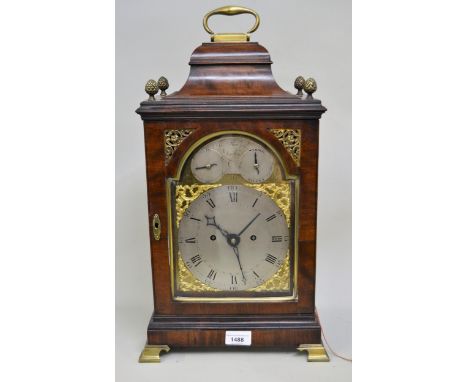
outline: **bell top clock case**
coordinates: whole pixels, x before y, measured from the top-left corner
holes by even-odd
[[[249,33],[258,27],[259,15],[247,8],[228,6],[211,12],[205,16],[205,29],[210,33],[212,42],[203,43],[194,50],[189,60],[190,74],[180,90],[171,93],[167,78],[148,81],[145,89],[149,96],[137,110],[144,122],[144,133],[154,307],[147,331],[148,346],[191,347],[225,347],[225,331],[240,330],[252,331],[251,347],[296,347],[300,344],[320,344],[320,325],[315,316],[316,223],[319,120],[325,109],[312,95],[316,88],[315,80],[299,77],[291,82],[298,92],[291,93],[284,90],[276,83],[271,70],[272,61],[267,50],[257,42],[251,42]],[[255,15],[255,28],[248,33],[230,34],[215,34],[207,26],[207,19],[214,14],[232,15],[246,12]]]
[[[193,144],[182,158],[176,177],[167,179],[169,207],[171,278],[172,295],[175,300],[191,302],[204,301],[230,302],[237,301],[253,302],[294,300],[296,296],[297,249],[296,238],[299,177],[288,175],[280,156],[270,144],[249,132],[231,130],[209,134]]]

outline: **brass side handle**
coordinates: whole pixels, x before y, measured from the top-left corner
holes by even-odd
[[[153,217],[152,226],[153,232],[153,236],[156,241],[160,240],[161,232],[161,224],[160,219],[158,214],[155,214]]]
[[[249,8],[238,6],[224,6],[211,11],[204,16],[203,23],[204,28],[211,36],[211,41],[216,42],[237,42],[250,41],[250,36],[249,34],[254,32],[258,29],[260,22],[260,18],[259,14],[255,11]],[[217,14],[230,16],[242,14],[252,14],[255,18],[255,24],[245,33],[223,33],[215,34],[212,29],[208,25],[208,19],[212,16]]]

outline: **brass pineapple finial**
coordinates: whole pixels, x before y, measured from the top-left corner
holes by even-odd
[[[151,79],[146,83],[145,87],[145,91],[149,96],[148,101],[155,101],[155,99],[154,95],[158,93],[159,89],[158,87],[158,83],[155,80]]]
[[[163,77],[160,77],[158,81],[158,86],[160,90],[161,88],[161,96],[167,96],[166,91],[169,87],[169,83],[167,79],[166,78],[162,76]]]
[[[295,80],[294,85],[295,89],[297,89],[298,90],[296,95],[298,96],[302,96],[303,94],[302,89],[304,88],[305,80],[302,76],[298,76]]]
[[[308,94],[307,98],[313,98],[312,94],[317,90],[317,86],[316,82],[313,78],[309,78],[305,81],[304,86],[304,91]]]

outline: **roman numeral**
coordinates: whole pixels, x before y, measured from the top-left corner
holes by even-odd
[[[201,220],[197,218],[191,217],[190,218],[191,220],[195,220],[201,222]]]
[[[259,198],[255,199],[254,203],[253,203],[252,207],[254,207],[258,200],[258,199]]]
[[[205,201],[210,205],[211,208],[215,208],[215,204],[211,198]]]
[[[237,191],[235,192],[229,192],[230,201],[233,202],[237,202],[238,200],[238,195]]]
[[[269,263],[274,265],[277,259],[278,258],[270,254],[267,254],[266,259],[265,257],[265,261],[269,262]]]
[[[274,214],[265,219],[267,222],[268,222],[276,218],[276,214]]]
[[[272,236],[272,242],[282,242],[282,238],[283,240],[282,236]]]
[[[213,270],[211,269],[208,275],[206,276],[209,278],[213,280],[214,281],[216,277],[217,273]]]
[[[196,243],[196,238],[192,237],[194,238],[191,238],[185,239],[185,242],[188,243]]]
[[[231,284],[237,284],[237,280],[236,276],[232,275],[231,276]]]
[[[256,277],[260,279],[260,276],[254,271],[251,272],[256,276]]]
[[[195,256],[190,259],[195,266],[195,267],[199,265],[202,261],[201,257],[199,256],[201,255],[197,255]]]

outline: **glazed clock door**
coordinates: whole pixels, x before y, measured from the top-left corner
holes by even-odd
[[[228,302],[245,300],[268,301],[294,300],[296,296],[295,282],[297,249],[296,236],[297,177],[291,177],[286,173],[280,157],[271,146],[254,135],[238,131],[210,134],[194,143],[181,160],[177,178],[168,179],[167,185],[171,220],[170,225],[172,294],[175,300]]]

